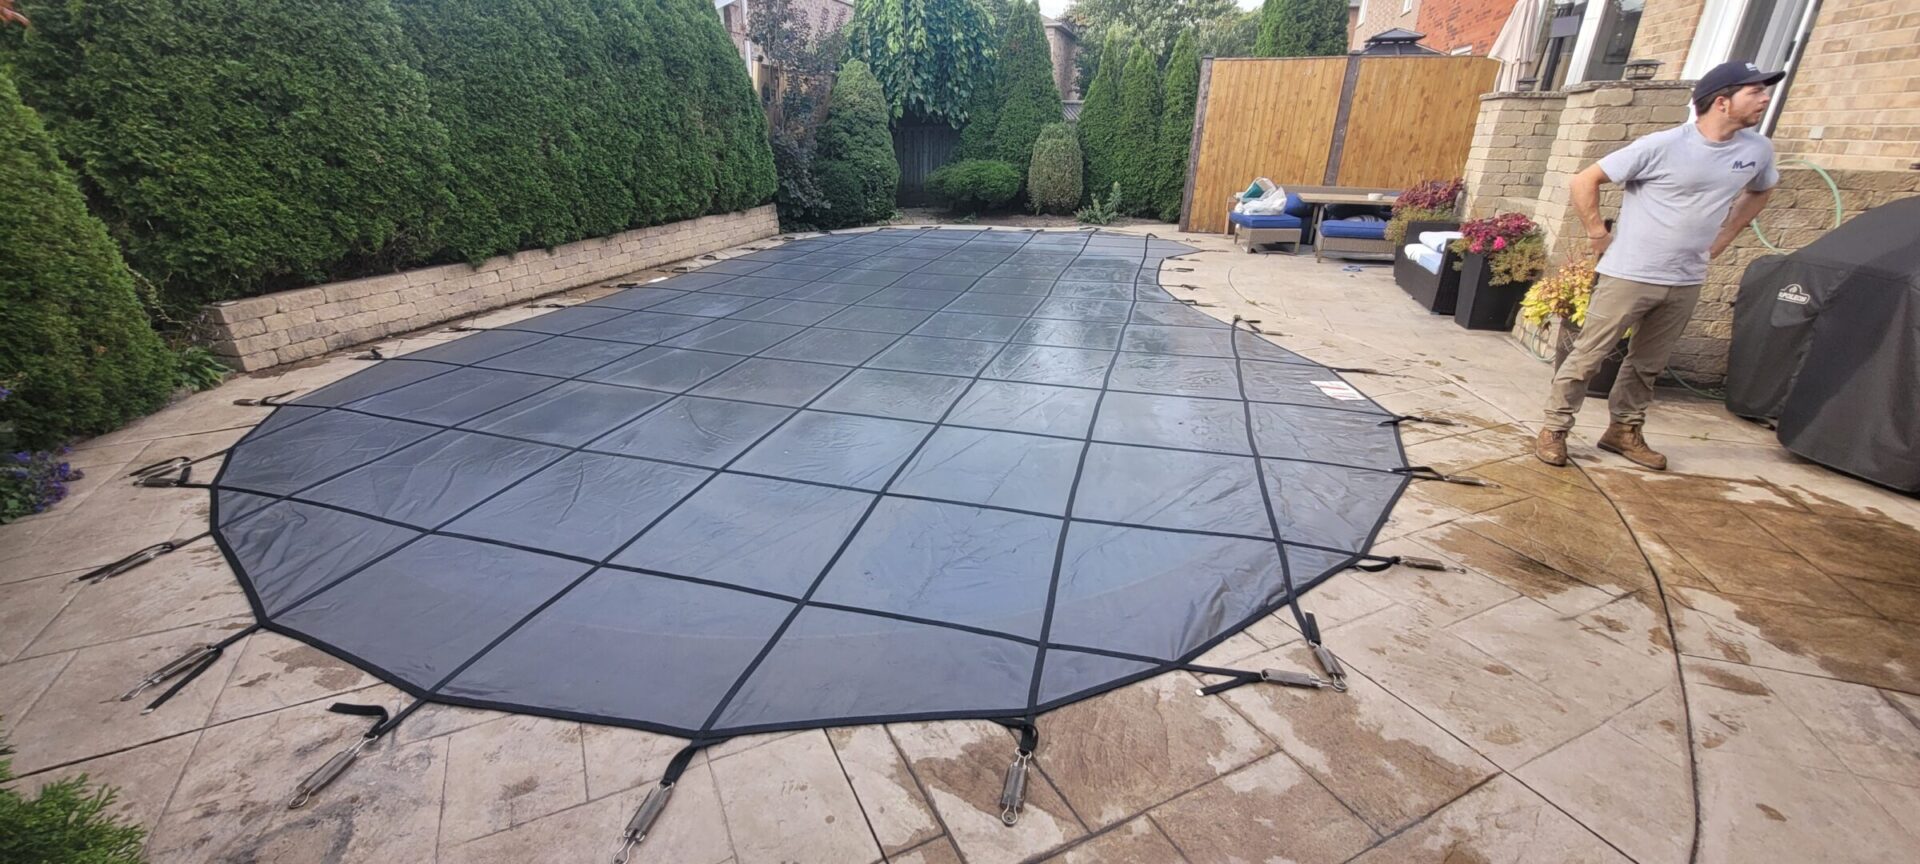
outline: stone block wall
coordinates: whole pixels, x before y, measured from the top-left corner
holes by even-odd
[[[1742,275],[1754,260],[1772,253],[1750,229],[1742,232],[1730,248],[1711,265],[1699,306],[1669,365],[1690,379],[1717,382],[1724,378],[1731,333],[1732,307]],[[1831,230],[1834,225],[1834,193],[1816,172],[1803,168],[1783,168],[1782,179],[1758,220],[1769,241],[1787,251],[1799,249]],[[1896,200],[1920,194],[1920,171],[1844,171],[1830,172],[1840,191],[1844,222],[1868,209]]]
[[[549,250],[530,250],[490,259],[476,267],[465,264],[445,265],[304,288],[208,305],[202,317],[202,330],[211,350],[241,372],[263,369],[577,287],[775,235],[780,230],[774,206],[768,205],[745,211],[708,216],[579,241]]]
[[[1466,213],[1477,218],[1497,212],[1518,212],[1532,215],[1565,103],[1565,94],[1554,92],[1492,93],[1482,95],[1479,114],[1464,171],[1467,190]]]
[[[1687,121],[1690,87],[1686,82],[1660,81],[1633,82],[1610,81],[1582,83],[1566,88],[1566,102],[1545,168],[1533,216],[1543,229],[1550,258],[1557,261],[1574,252],[1577,244],[1585,244],[1585,232],[1572,206],[1569,180],[1601,157],[1643,136]],[[1606,219],[1617,216],[1621,193],[1617,186],[1602,187],[1601,210]]]

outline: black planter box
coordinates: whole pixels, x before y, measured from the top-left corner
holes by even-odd
[[[1444,251],[1440,272],[1432,273],[1406,257],[1399,249],[1395,251],[1395,282],[1410,296],[1434,314],[1449,315],[1454,314],[1461,273],[1453,268],[1457,260],[1451,251]],[[1415,221],[1408,223],[1405,234],[1405,242],[1416,242],[1419,234],[1426,231],[1458,231],[1460,222],[1441,222]]]
[[[1531,287],[1532,282],[1519,282],[1496,286],[1486,284],[1491,275],[1484,255],[1468,253],[1462,259],[1454,318],[1457,324],[1467,329],[1505,331],[1513,328],[1521,299]]]

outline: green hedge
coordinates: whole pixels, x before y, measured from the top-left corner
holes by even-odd
[[[1199,79],[1200,61],[1195,31],[1190,29],[1181,33],[1174,45],[1165,69],[1162,116],[1156,147],[1157,184],[1154,202],[1159,220],[1173,222],[1179,219],[1187,169]]]
[[[927,185],[932,194],[956,213],[970,214],[996,210],[1005,206],[1018,195],[1022,180],[1020,172],[1007,163],[991,160],[966,160],[941,167],[929,175]]]
[[[1043,126],[1062,120],[1062,103],[1053,81],[1051,58],[1039,10],[1036,3],[1015,1],[996,13],[1006,16],[1001,30],[1003,37],[996,60],[992,86],[980,95],[955,155],[962,159],[991,159],[1014,165],[1026,165]]]
[[[1091,194],[1103,192],[1118,180],[1117,158],[1122,86],[1122,71],[1129,57],[1130,45],[1116,34],[1108,38],[1102,49],[1099,67],[1087,90],[1077,125],[1081,149],[1086,162],[1085,187]]]
[[[1114,170],[1113,179],[1120,183],[1124,202],[1122,213],[1149,217],[1157,215],[1159,179],[1156,148],[1161,120],[1159,68],[1153,54],[1145,45],[1136,45],[1131,52],[1122,79],[1119,117],[1114,136],[1114,150],[1110,160]]]
[[[62,155],[77,168],[91,204],[123,246],[129,263],[177,306],[538,246],[765,203],[776,185],[763,116],[739,58],[707,0],[337,0],[322,6],[281,0],[38,0],[26,8],[35,25],[22,36],[6,37],[24,98],[45,116]]]
[[[1044,128],[1034,145],[1027,176],[1028,199],[1036,213],[1072,214],[1082,198],[1082,156],[1078,142],[1071,128],[1066,123],[1053,123]]]
[[[13,62],[23,98],[43,115],[63,156],[76,166],[92,206],[123,246],[128,262],[172,298],[190,301],[256,293],[348,275],[388,270],[428,258],[450,205],[446,131],[430,117],[427,92],[389,0],[337,0],[320,9],[293,0],[69,0],[31,4],[32,23]]]
[[[900,172],[892,146],[886,102],[878,82],[865,63],[851,59],[844,64],[836,78],[827,118],[818,135],[818,147],[813,164],[816,181],[828,208],[816,217],[821,228],[849,227],[884,220],[893,214]]]
[[[1347,17],[1349,8],[1346,0],[1264,0],[1260,13],[1259,33],[1254,48],[1255,57],[1297,57],[1340,56],[1347,51]]]
[[[60,161],[36,114],[22,104],[12,81],[0,71],[0,238],[0,356],[0,385],[14,392],[0,402],[0,424],[11,424],[15,447],[51,447],[75,435],[103,432],[161,405],[172,386],[173,358],[150,327],[131,278],[103,225],[89,214],[71,173]]]

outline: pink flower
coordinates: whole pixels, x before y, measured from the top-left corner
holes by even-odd
[[[1507,244],[1504,237],[1495,237],[1493,241],[1493,249],[1497,251],[1504,250]]]

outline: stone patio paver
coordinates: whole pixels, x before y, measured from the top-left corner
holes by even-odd
[[[697,755],[637,860],[695,864],[797,861],[945,864],[1028,861],[1682,862],[1694,834],[1689,749],[1700,763],[1702,862],[1908,860],[1920,854],[1920,502],[1801,462],[1713,402],[1663,392],[1649,419],[1649,438],[1674,458],[1674,473],[1645,473],[1592,449],[1606,407],[1590,400],[1572,436],[1577,469],[1549,470],[1528,455],[1546,371],[1499,334],[1468,333],[1407,303],[1382,267],[1351,273],[1304,258],[1231,253],[1222,238],[1175,235],[1200,247],[1168,281],[1214,316],[1251,315],[1288,347],[1320,361],[1379,370],[1346,377],[1392,410],[1458,421],[1401,427],[1411,462],[1490,479],[1498,488],[1413,483],[1384,528],[1376,552],[1442,557],[1459,570],[1337,574],[1302,600],[1352,671],[1348,694],[1250,685],[1217,697],[1195,697],[1193,676],[1170,672],[1045,715],[1026,808],[1016,828],[1002,826],[996,802],[1016,738],[991,721],[924,722],[742,737]],[[628,817],[684,742],[655,733],[425,705],[304,810],[285,809],[293,785],[366,726],[324,709],[335,699],[403,706],[407,698],[342,661],[286,637],[256,631],[155,714],[115,699],[139,677],[190,647],[252,623],[232,574],[207,540],[97,586],[72,577],[151,543],[207,530],[204,491],[131,488],[125,471],[166,457],[216,452],[269,414],[231,401],[321,386],[365,367],[356,351],[243,377],[78,447],[69,459],[89,473],[57,509],[0,528],[0,713],[22,789],[83,772],[123,789],[117,810],[149,825],[151,861],[530,862],[607,859]],[[1214,647],[1202,662],[1239,668],[1316,669],[1284,609]],[[1695,730],[1689,742],[1664,609],[1671,609]],[[440,329],[381,342],[388,355],[459,336]],[[516,307],[479,316],[478,327],[524,319],[543,311]]]

